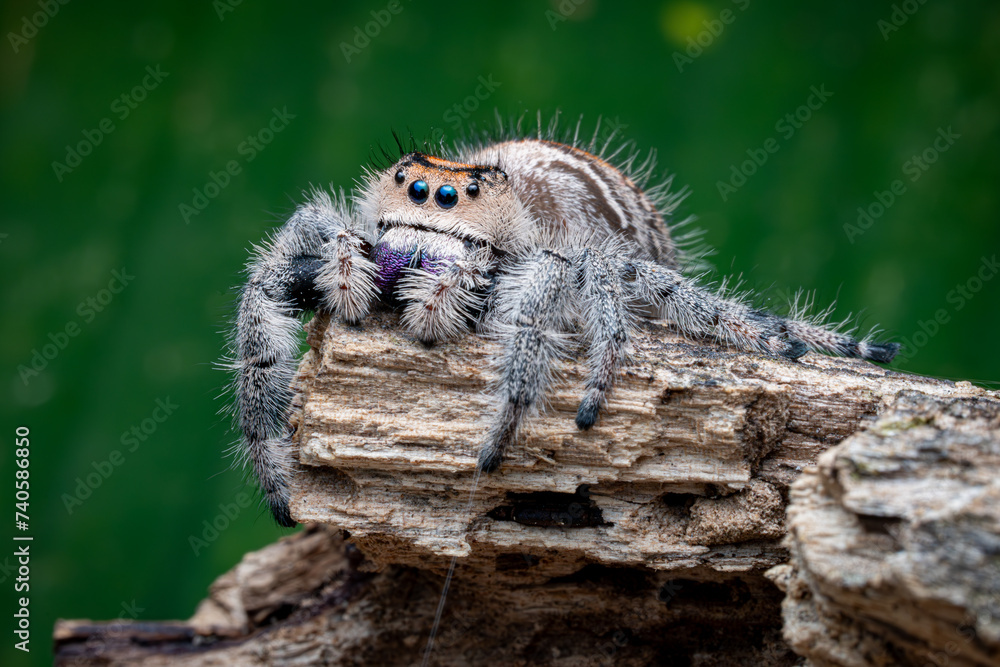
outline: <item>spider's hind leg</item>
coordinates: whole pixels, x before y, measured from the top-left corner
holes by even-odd
[[[882,362],[890,362],[900,347],[895,343],[878,343],[857,340],[849,335],[794,317],[782,317],[753,307],[736,298],[708,290],[673,269],[649,262],[635,261],[636,290],[643,300],[660,308],[666,317],[675,323],[681,333],[697,337],[708,336],[735,348],[796,359],[812,350]]]
[[[868,340],[858,340],[852,336],[801,320],[788,318],[782,321],[786,332],[798,340],[808,349],[883,363],[890,363],[901,348],[900,343],[890,342],[876,342]]]
[[[807,346],[784,329],[784,320],[767,312],[756,309],[736,298],[726,296],[703,287],[674,269],[647,261],[636,261],[632,263],[635,279],[634,290],[642,300],[660,309],[665,317],[674,323],[681,333],[695,337],[710,337],[734,348],[796,359],[807,352]]]

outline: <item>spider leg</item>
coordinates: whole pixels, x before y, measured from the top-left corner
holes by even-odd
[[[858,340],[852,336],[795,318],[783,319],[784,330],[791,336],[803,342],[808,348],[816,351],[827,352],[843,356],[864,359],[881,363],[890,363],[902,346],[898,343]]]
[[[644,301],[662,308],[663,314],[677,325],[682,333],[695,336],[708,336],[735,348],[777,355],[792,359],[802,356],[808,350],[807,345],[784,330],[784,319],[752,307],[736,299],[723,297],[699,285],[676,270],[647,261],[632,261],[626,278],[635,282],[634,288]]]
[[[754,308],[736,299],[724,297],[698,285],[675,270],[649,262],[636,261],[631,263],[638,293],[649,303],[661,306],[667,318],[675,322],[683,333],[695,335],[708,335],[735,348],[779,355],[791,359],[798,359],[810,349],[886,363],[891,361],[900,347],[898,343],[878,343],[856,339],[848,335],[796,318],[787,318]]]
[[[589,344],[588,366],[589,372],[586,382],[586,393],[579,406],[576,421],[578,428],[586,430],[594,424],[607,393],[624,361],[630,333],[635,327],[635,317],[632,311],[634,300],[626,292],[622,278],[626,263],[597,249],[589,248],[581,252],[578,259],[580,287],[585,309],[583,318],[585,337]]]
[[[259,482],[264,498],[277,522],[283,526],[295,526],[288,509],[290,469],[288,415],[293,393],[290,385],[294,375],[299,348],[297,319],[304,311],[328,309],[350,321],[365,313],[375,290],[372,280],[373,265],[359,254],[360,240],[350,229],[347,210],[341,201],[336,206],[326,194],[316,194],[312,201],[300,207],[274,237],[256,250],[248,268],[248,279],[240,292],[233,337],[234,358],[229,363],[234,374],[235,416],[243,435],[238,449],[242,462],[251,466]]]
[[[497,322],[495,326],[505,347],[495,362],[499,373],[494,389],[499,404],[492,418],[479,458],[479,469],[492,473],[501,465],[507,447],[514,441],[524,417],[536,408],[551,380],[553,362],[564,353],[566,338],[563,333],[569,324],[569,301],[574,273],[572,261],[556,251],[542,250],[514,268],[498,285]]]
[[[368,259],[364,251],[365,242],[356,232],[349,228],[341,228],[323,248],[324,262],[317,278],[317,287],[321,292],[324,309],[340,317],[349,324],[356,324],[367,313],[378,290],[373,281],[378,267]]]
[[[400,281],[399,292],[401,299],[407,303],[402,316],[403,323],[417,338],[426,343],[453,338],[467,329],[467,324],[482,308],[484,300],[483,292],[490,280],[485,256],[473,255],[449,264],[436,274],[414,268]]]

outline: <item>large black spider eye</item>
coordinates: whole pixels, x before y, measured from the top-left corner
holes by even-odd
[[[408,189],[409,198],[416,204],[424,204],[427,200],[430,192],[428,184],[422,180],[418,180],[411,183]]]
[[[466,190],[467,194],[470,198],[477,198],[480,192],[480,186],[476,183],[472,183],[467,186]]]
[[[457,191],[452,185],[443,185],[438,190],[436,194],[436,202],[443,208],[450,208],[454,206],[458,203],[458,196]]]
[[[396,184],[402,184],[405,179],[405,174],[403,170],[396,171],[394,178]]]

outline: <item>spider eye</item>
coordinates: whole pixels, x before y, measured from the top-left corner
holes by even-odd
[[[409,198],[416,204],[422,204],[426,202],[429,196],[429,186],[424,180],[418,180],[411,183],[408,189]]]
[[[456,205],[458,201],[458,196],[457,191],[452,185],[443,185],[438,190],[436,194],[436,202],[443,208],[450,208]]]
[[[467,194],[470,198],[477,198],[480,192],[480,186],[476,183],[472,183],[467,186],[466,190]]]
[[[405,174],[403,170],[396,171],[394,178],[396,184],[402,184],[405,179]]]

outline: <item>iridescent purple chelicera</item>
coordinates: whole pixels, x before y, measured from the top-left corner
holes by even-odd
[[[378,272],[375,278],[375,284],[384,295],[390,296],[405,270],[409,268],[417,268],[435,275],[439,274],[447,266],[455,262],[458,257],[450,256],[433,256],[416,244],[408,247],[395,247],[389,244],[377,244],[374,250],[373,260],[378,267]]]

